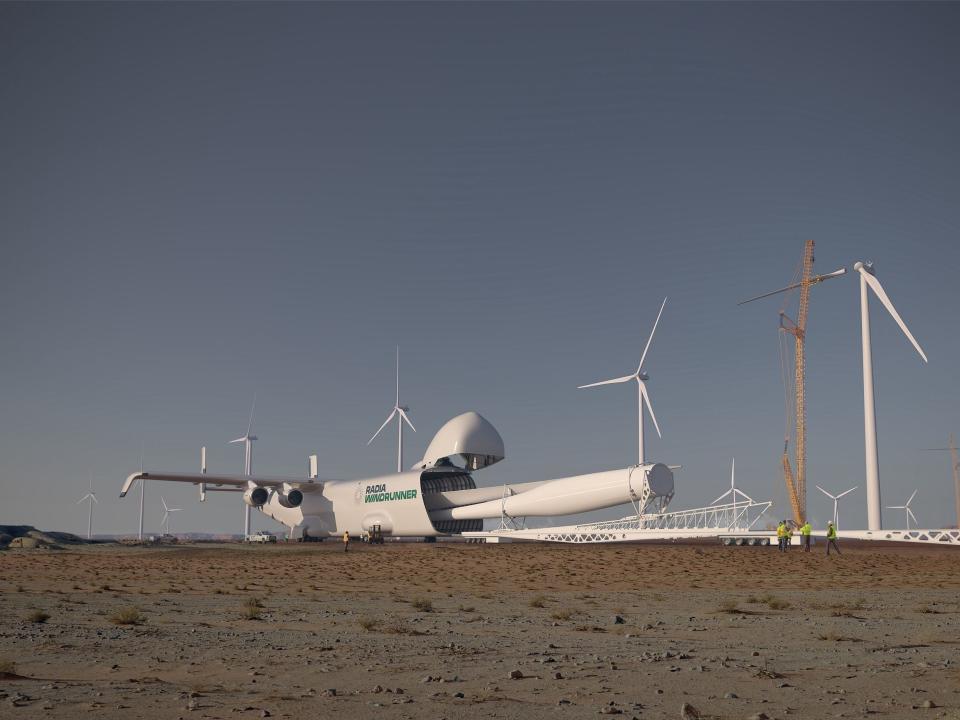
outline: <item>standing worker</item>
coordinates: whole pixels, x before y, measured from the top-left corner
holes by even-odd
[[[832,521],[829,521],[826,535],[827,539],[827,544],[826,553],[829,557],[831,544],[839,555],[841,553],[837,541],[837,533]]]
[[[784,549],[785,523],[781,521],[778,525],[776,530],[778,542],[778,550],[783,553]]]
[[[342,539],[344,547],[344,552],[348,551],[350,540],[350,536],[348,531],[345,531]]]
[[[810,548],[812,527],[808,519],[800,529],[803,543],[803,552],[810,552]]]
[[[785,521],[785,536],[784,541],[785,547],[785,551],[789,549],[792,543],[793,532],[793,528]]]

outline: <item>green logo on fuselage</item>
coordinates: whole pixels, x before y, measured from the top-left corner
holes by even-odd
[[[386,491],[386,484],[380,484],[366,486],[364,501],[366,503],[413,499],[417,497],[417,490],[411,489],[396,491]]]

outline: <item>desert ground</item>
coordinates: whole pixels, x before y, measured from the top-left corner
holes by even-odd
[[[605,714],[641,718],[680,718],[684,703],[713,718],[960,718],[960,551],[954,548],[845,545],[842,557],[765,548],[730,548],[713,545],[582,546],[430,544],[353,545],[349,553],[331,542],[254,547],[223,545],[130,547],[108,544],[56,550],[0,551],[0,717],[5,718],[439,718],[590,718]]]

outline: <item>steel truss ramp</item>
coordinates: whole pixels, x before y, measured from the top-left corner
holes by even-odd
[[[838,531],[838,536],[842,539],[880,541],[904,542],[934,545],[949,545],[960,546],[960,529],[928,529],[861,531]]]
[[[679,539],[706,538],[754,533],[769,535],[767,531],[753,530],[764,514],[772,506],[772,502],[738,502],[681,511],[633,515],[616,520],[576,525],[539,528],[507,528],[502,525],[499,529],[490,532],[462,533],[466,537],[484,537],[491,541],[518,540],[583,544]]]

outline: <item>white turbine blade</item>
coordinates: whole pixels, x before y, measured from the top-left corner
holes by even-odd
[[[917,341],[909,330],[887,295],[879,281],[874,275],[861,268],[860,272],[870,287],[910,341],[923,360],[928,363],[927,357]]]
[[[95,503],[99,504],[99,502],[95,495],[96,494],[90,493],[89,496]]]
[[[735,486],[735,458],[732,458],[731,471],[731,491]]]
[[[393,418],[397,411],[395,407],[394,409],[376,432],[370,439],[367,444],[368,445],[372,443],[372,442]]]
[[[820,486],[816,485],[817,489],[819,490],[823,493],[828,497],[834,500],[838,499],[837,498],[825,490]]]
[[[916,517],[912,511],[909,507],[907,507],[903,509],[905,509],[907,514],[912,518],[915,524],[915,525],[919,526],[919,523]]]
[[[396,400],[395,405],[399,406],[399,350],[399,346],[397,346],[396,351]]]
[[[245,442],[247,439],[247,437],[243,437],[228,441],[228,444],[232,444],[236,443]]]
[[[79,500],[78,500],[76,504],[80,504],[87,500],[89,498],[89,494],[87,495],[86,495]]]
[[[887,506],[887,509],[906,509],[906,506]]]
[[[254,393],[248,425],[246,436],[250,436],[252,428],[252,422],[254,415],[255,406],[256,400],[256,393]]]
[[[737,488],[736,493],[738,493],[748,500],[750,503],[756,502],[752,499],[753,498],[742,491],[738,489]]]
[[[909,507],[909,506],[913,500],[917,493],[917,492],[916,488],[914,491],[906,502],[905,507]]]
[[[732,490],[728,490],[712,502],[711,505],[715,505],[716,504],[721,500],[729,495],[733,492]]]
[[[400,416],[415,433],[416,429],[411,422],[405,412],[401,407],[398,411],[399,411]]]
[[[580,386],[576,389],[584,389],[604,385],[622,383],[635,379],[636,375],[631,375],[597,382]]]
[[[163,497],[161,497],[161,500],[165,511],[169,512],[169,509]]]
[[[645,401],[645,404],[650,415],[653,421],[654,425],[659,437],[663,438],[656,419],[645,383],[638,379],[638,382],[640,386],[641,393]]]
[[[637,370],[637,374],[639,374],[643,366],[645,358],[650,346],[664,308],[668,297],[665,297],[654,324],[641,357]]]
[[[857,489],[858,485],[854,487],[849,489],[845,491],[837,496],[837,499],[846,495],[852,492]]]

